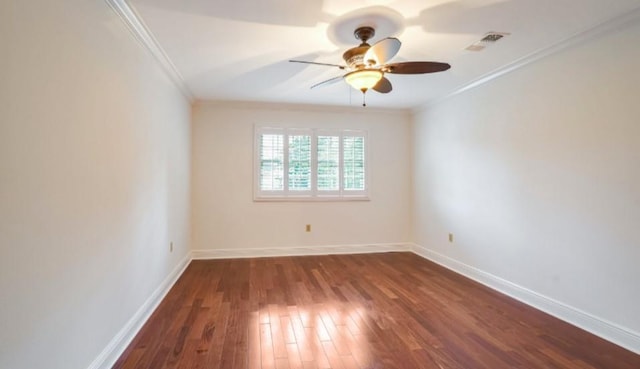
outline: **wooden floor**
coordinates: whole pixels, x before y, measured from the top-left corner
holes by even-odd
[[[372,369],[453,368],[471,369],[490,368],[640,368],[639,356],[484,287],[410,253],[193,261],[156,311],[113,368],[225,368],[348,368]]]

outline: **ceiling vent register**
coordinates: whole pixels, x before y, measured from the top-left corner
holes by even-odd
[[[489,32],[483,36],[483,38],[476,42],[466,48],[466,50],[471,51],[481,51],[490,45],[498,41],[504,37],[511,34],[504,32]]]

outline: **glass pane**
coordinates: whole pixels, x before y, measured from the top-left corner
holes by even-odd
[[[290,191],[307,191],[311,190],[311,137],[308,135],[293,135],[289,137],[289,154],[288,185]]]
[[[343,137],[343,145],[344,179],[344,190],[365,190],[365,156],[364,137],[346,136],[348,137]]]
[[[260,189],[264,191],[279,191],[283,190],[284,180],[284,142],[283,135],[277,134],[263,134],[260,138]]]
[[[319,191],[335,191],[339,190],[339,136],[318,136],[318,144],[317,151],[318,155],[317,176],[317,186]]]

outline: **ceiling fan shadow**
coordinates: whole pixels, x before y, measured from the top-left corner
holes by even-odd
[[[423,9],[418,16],[406,20],[407,27],[414,26],[420,26],[424,32],[439,33],[462,34],[474,34],[487,32],[492,24],[501,24],[501,20],[509,16],[510,12],[515,5],[512,0],[477,0],[469,3],[455,2],[450,2],[435,6]]]
[[[325,18],[322,9],[324,0],[273,0],[269,1],[259,0],[244,0],[240,1],[228,0],[185,0],[181,1],[169,0],[130,0],[135,5],[161,9],[200,16],[208,16],[223,19],[270,25],[297,26],[315,26],[319,19]]]
[[[291,63],[278,57],[278,61],[264,65],[256,69],[249,69],[240,67],[236,70],[248,70],[246,72],[236,75],[224,82],[232,89],[237,88],[241,89],[251,88],[254,92],[270,94],[279,91],[280,87],[287,89],[286,85],[288,81],[294,80],[297,76],[307,69],[310,65],[297,63]],[[312,61],[317,59],[322,55],[318,53],[312,53],[296,56],[295,59],[307,60]],[[246,61],[247,66],[253,64],[255,61]]]

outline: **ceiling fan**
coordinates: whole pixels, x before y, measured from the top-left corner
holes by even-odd
[[[330,85],[343,80],[356,89],[363,92],[363,106],[367,106],[364,100],[367,90],[372,89],[380,93],[388,93],[392,91],[392,83],[383,75],[387,74],[422,74],[439,72],[448,70],[451,66],[447,63],[423,61],[416,61],[393,63],[388,63],[399,51],[401,43],[397,38],[389,37],[383,39],[371,46],[366,42],[375,35],[375,30],[371,27],[366,26],[357,28],[354,32],[355,38],[362,41],[360,45],[347,50],[342,56],[347,66],[343,65],[297,60],[288,60],[291,62],[336,67],[348,73],[326,80],[311,86],[313,88]]]

